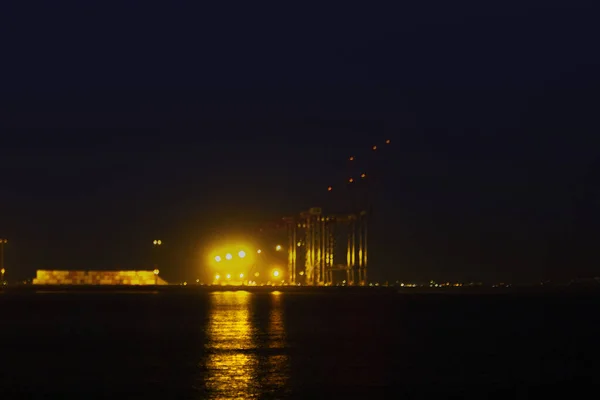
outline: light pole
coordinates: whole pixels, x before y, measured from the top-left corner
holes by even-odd
[[[158,270],[157,259],[156,251],[155,250],[154,261],[155,261],[154,266],[155,267],[154,272],[156,278],[155,280],[157,281]],[[153,246],[156,250],[157,249],[162,245],[162,240],[158,239],[153,241]]]
[[[6,271],[4,267],[4,245],[8,242],[7,239],[0,238],[0,284],[4,284],[4,275]]]
[[[158,279],[159,271],[156,267],[153,272],[155,276],[155,285],[159,284],[158,283]]]

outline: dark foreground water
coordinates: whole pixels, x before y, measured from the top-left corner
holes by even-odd
[[[241,291],[204,293],[60,293],[0,294],[0,399],[27,398],[85,399],[96,398],[156,399],[383,398],[534,398],[552,396],[575,398],[589,389],[599,375],[600,297],[588,295],[513,295],[422,295],[363,293],[251,293]]]

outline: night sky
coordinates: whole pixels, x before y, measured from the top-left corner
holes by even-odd
[[[483,1],[451,2],[436,0],[384,6],[371,3],[340,3],[335,5],[281,2],[264,7],[254,2],[233,2],[217,6],[176,2],[155,6],[140,2],[122,2],[119,8],[109,8],[105,2],[46,3],[0,7],[1,58],[0,119],[0,236],[10,239],[6,249],[7,279],[29,279],[37,268],[67,269],[146,268],[153,262],[152,239],[164,240],[161,274],[168,280],[191,280],[202,273],[202,249],[215,238],[254,233],[260,226],[316,205],[337,212],[325,188],[340,185],[348,178],[347,157],[354,154],[376,178],[372,186],[373,214],[370,278],[377,280],[465,280],[534,282],[600,275],[598,243],[600,165],[597,146],[600,75],[598,8],[592,2],[507,1],[494,6]],[[369,147],[393,141],[374,157]]]

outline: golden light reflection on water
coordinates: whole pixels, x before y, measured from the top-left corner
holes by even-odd
[[[208,355],[205,366],[207,374],[205,381],[206,393],[210,399],[240,399],[259,398],[268,393],[275,393],[285,385],[288,374],[288,357],[285,353],[285,331],[282,315],[281,300],[276,296],[271,296],[271,304],[267,332],[260,332],[258,317],[252,313],[252,294],[244,291],[234,292],[212,292],[211,297],[211,311],[207,334],[207,349]]]
[[[283,319],[282,299],[279,292],[273,292],[271,295],[271,308],[269,318],[268,333],[267,331],[268,338],[267,345],[270,350],[263,367],[263,387],[268,391],[272,392],[285,387],[287,381],[290,373],[289,368],[289,357],[286,351],[287,344],[286,339],[286,334]]]
[[[206,384],[209,393],[216,398],[243,398],[255,392],[253,385],[256,372],[256,355],[251,351],[255,346],[253,342],[254,329],[251,323],[250,314],[250,293],[240,291],[236,292],[214,292],[211,297],[211,314],[208,327],[208,345],[210,352],[206,365],[208,372]]]

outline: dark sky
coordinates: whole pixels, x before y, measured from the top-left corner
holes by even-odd
[[[119,9],[100,2],[0,5],[1,62],[0,119],[0,235],[9,238],[5,259],[12,278],[27,278],[38,268],[144,268],[152,262],[152,239],[165,241],[161,262],[166,280],[191,279],[202,272],[202,247],[218,236],[255,232],[258,226],[317,204],[337,212],[323,188],[347,179],[346,157],[368,155],[370,146],[393,140],[378,157],[375,173],[371,259],[371,278],[395,280],[472,280],[524,282],[600,275],[597,238],[600,167],[597,146],[599,93],[598,8],[593,2],[451,2],[435,0],[383,6],[372,3],[334,5],[280,2],[266,7],[242,1],[213,6],[186,3],[149,5],[144,2],[121,2]]]

